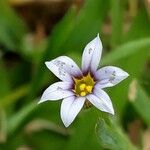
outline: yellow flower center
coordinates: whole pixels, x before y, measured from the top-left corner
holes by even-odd
[[[92,93],[92,92],[95,82],[91,75],[89,74],[91,73],[87,74],[88,75],[81,77],[83,78],[77,79],[79,78],[74,78],[74,82],[75,82],[73,91],[74,91],[77,96],[85,96],[90,93]]]

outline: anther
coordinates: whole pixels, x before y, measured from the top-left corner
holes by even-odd
[[[79,86],[79,87],[82,92],[85,88],[86,86],[86,83],[85,85],[84,83]]]
[[[86,86],[86,89],[88,93],[91,93],[92,91],[92,86]]]
[[[81,92],[80,94],[81,96],[85,96],[86,94],[86,92]]]

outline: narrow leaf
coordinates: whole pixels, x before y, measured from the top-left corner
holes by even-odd
[[[144,53],[149,52],[146,54],[150,55],[150,51],[148,51],[150,48],[150,38],[142,38],[144,39],[137,40],[130,42],[124,44],[120,46],[113,51],[108,54],[104,57],[103,56],[102,63],[103,64],[109,64],[113,62],[115,62],[122,59],[134,54],[135,53],[140,52],[138,51],[143,50],[146,52]]]
[[[130,85],[129,91],[128,96],[129,94],[129,99],[135,109],[147,125],[150,126],[150,98],[141,86],[139,85],[137,80],[133,80]]]
[[[122,130],[116,123],[115,121],[109,118],[110,119],[106,119],[100,118],[98,122],[97,123],[96,128],[96,132],[99,142],[103,148],[111,150],[135,150],[135,148],[131,143],[128,138]]]

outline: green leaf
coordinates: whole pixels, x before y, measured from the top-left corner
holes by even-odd
[[[9,134],[11,134],[19,128],[21,124],[25,121],[26,117],[31,114],[36,107],[37,106],[37,102],[32,102],[26,105],[19,111],[14,114],[8,119],[7,129]]]
[[[69,25],[71,26],[71,30],[68,31],[66,36],[66,30],[63,29],[69,26],[68,25],[67,23],[66,26],[63,22],[67,20],[61,20],[63,21],[59,23],[64,25],[63,28],[61,25],[61,29],[56,27],[54,30],[52,37],[52,39],[54,38],[58,40],[52,42],[52,49],[59,50],[61,49],[62,52],[67,49],[67,51],[71,51],[70,50],[74,51],[78,51],[83,50],[83,49],[87,43],[89,41],[95,37],[101,30],[103,24],[103,20],[104,20],[107,14],[109,6],[109,0],[108,1],[100,0],[94,0],[96,1],[91,0],[87,0],[84,5],[83,7],[74,18],[71,18]],[[59,41],[61,42],[62,40],[65,42],[61,43],[59,43]],[[59,34],[56,34],[56,32],[60,31]],[[62,39],[64,39],[64,34],[65,36],[65,40]]]
[[[7,134],[7,129],[6,124],[7,126],[6,112],[2,109],[0,109],[0,143],[6,142]]]
[[[57,24],[56,25],[53,30],[52,33],[50,40],[51,42],[49,46],[50,46],[52,50],[57,50],[54,52],[60,52],[61,54],[62,50],[62,45],[64,45],[64,43],[68,40],[68,36],[70,36],[70,35],[73,30],[76,23],[76,19],[74,18],[77,18],[77,9],[74,7],[72,7],[72,9],[71,7],[61,21]],[[66,52],[67,51],[66,49],[62,52]],[[49,51],[48,48],[47,51]]]
[[[9,5],[8,1],[0,1],[0,33],[0,44],[7,48],[11,50],[15,50],[19,48],[20,48],[21,40],[26,31],[26,28],[24,22],[18,17],[14,11]]]
[[[103,148],[111,150],[135,150],[135,148],[131,143],[128,138],[117,123],[113,119],[109,118],[105,119],[104,118],[100,118],[98,122],[97,121],[96,129],[96,133],[100,144]]]
[[[9,90],[10,90],[10,86],[7,73],[6,70],[6,69],[2,60],[0,60],[0,83],[1,85],[0,86],[2,87],[0,91],[0,99],[7,94],[8,94]]]
[[[131,103],[135,109],[147,125],[150,126],[150,98],[144,90],[139,84],[137,80],[133,80],[130,85],[129,92],[129,99]]]
[[[112,47],[114,47],[119,44],[120,44],[122,36],[123,30],[123,17],[124,13],[125,5],[124,6],[125,1],[119,0],[113,1],[115,0],[111,0],[111,16],[112,28],[111,43]]]
[[[149,31],[150,21],[149,16],[145,8],[141,8],[143,9],[140,9],[135,17],[132,22],[131,27],[130,27],[128,32],[125,35],[123,41],[124,39],[124,42],[136,40],[148,37],[150,36],[150,29]],[[144,25],[144,29],[143,27]]]
[[[114,50],[102,58],[102,65],[107,64],[111,64],[109,63],[115,62],[119,60],[124,59],[130,56],[133,56],[134,54],[144,50],[146,52],[143,52],[148,54],[146,55],[150,55],[150,50],[149,52],[150,46],[150,38],[142,38],[144,39],[137,40],[130,42],[124,44],[118,47]]]

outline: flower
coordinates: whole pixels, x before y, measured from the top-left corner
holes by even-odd
[[[107,94],[103,89],[107,87],[111,87],[117,84],[129,76],[128,73],[117,67],[111,66],[107,66],[97,70],[101,58],[102,50],[102,44],[98,34],[96,38],[94,38],[91,42],[87,44],[83,52],[82,59],[82,67],[80,71],[80,69],[73,60],[66,56],[61,56],[54,59],[50,61],[45,62],[46,66],[62,81],[54,83],[47,88],[44,92],[39,103],[45,102],[45,101],[49,100],[53,101],[57,100],[62,99],[60,115],[63,122],[66,127],[67,127],[73,122],[77,115],[86,103],[90,103],[96,107],[100,110],[114,115],[114,110],[110,98]]]

